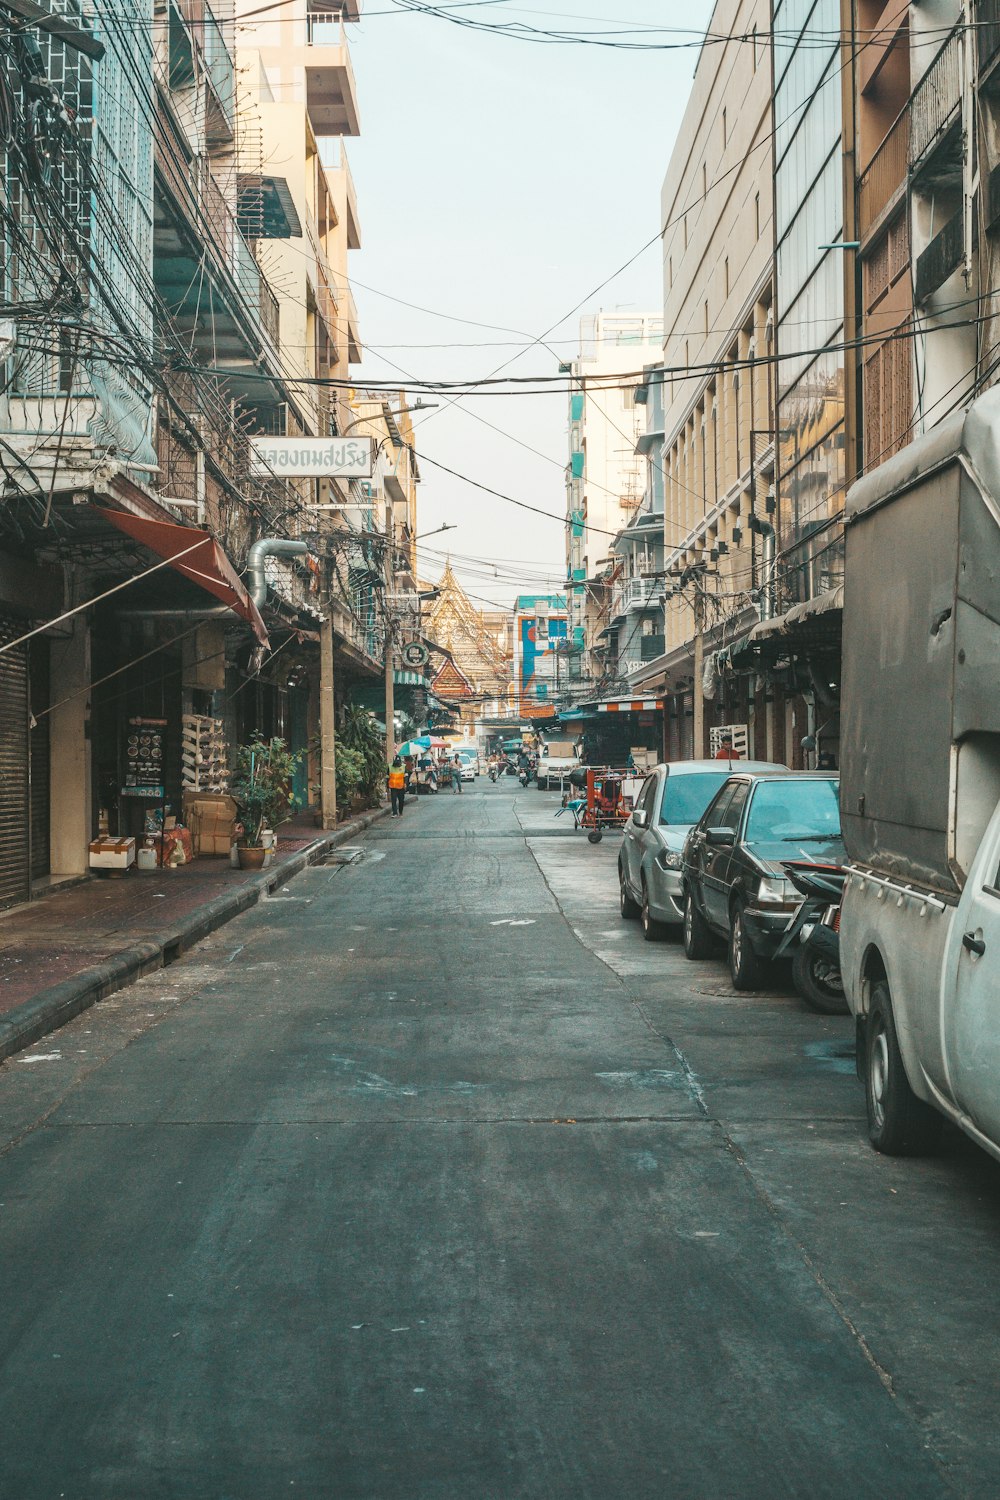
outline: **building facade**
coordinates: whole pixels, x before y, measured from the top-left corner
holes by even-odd
[[[643,367],[661,354],[662,322],[659,315],[602,312],[581,322],[579,355],[562,369],[570,376],[569,419],[569,458],[566,474],[567,500],[567,584],[570,612],[571,674],[583,686],[591,686],[605,676],[607,651],[606,637],[611,601],[611,544],[626,520],[640,508],[643,495],[643,466],[634,449],[645,422],[635,403],[635,390],[642,382]]]

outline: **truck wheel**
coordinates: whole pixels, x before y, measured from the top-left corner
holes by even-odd
[[[744,907],[737,901],[732,908],[729,947],[729,964],[731,977],[734,988],[739,991],[755,990],[763,987],[763,963],[751,946],[744,919]]]
[[[827,957],[814,951],[808,943],[796,945],[792,963],[792,976],[795,987],[801,998],[815,1011],[822,1014],[847,1014],[849,1010],[840,973]]]
[[[936,1146],[942,1123],[941,1116],[915,1095],[907,1079],[897,1039],[888,984],[880,980],[873,988],[866,1025],[865,1084],[869,1137],[874,1148],[881,1153],[896,1156],[918,1156],[930,1153]]]
[[[691,960],[699,960],[709,957],[712,951],[712,942],[710,930],[695,906],[694,899],[690,889],[686,889],[684,901],[683,934],[683,944],[686,957]]]
[[[642,902],[640,910],[641,923],[644,939],[649,942],[658,941],[663,935],[663,925],[655,919],[650,912],[648,890],[645,878],[642,880]]]
[[[639,907],[630,894],[627,885],[623,867],[619,865],[620,891],[620,912],[623,920],[631,920],[639,915]]]

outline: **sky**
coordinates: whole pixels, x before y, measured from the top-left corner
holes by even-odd
[[[599,310],[660,311],[663,303],[659,241],[594,296],[594,290],[658,233],[660,189],[688,96],[698,53],[694,41],[711,14],[707,0],[667,6],[664,0],[491,0],[455,10],[457,16],[586,31],[686,24],[695,32],[653,38],[680,48],[639,51],[573,44],[544,45],[479,33],[436,17],[404,12],[395,0],[365,0],[362,21],[348,28],[361,112],[361,136],[345,143],[359,202],[363,248],[351,255],[350,270],[366,354],[356,380],[461,379],[486,377],[502,365],[513,375],[551,374],[577,350],[580,316]],[[421,474],[418,535],[447,523],[456,529],[427,538],[420,552],[421,577],[436,581],[448,554],[475,604],[509,606],[516,592],[564,582],[564,468],[567,461],[567,396],[563,394],[464,398],[455,405],[436,395],[438,409],[414,417]],[[486,494],[433,466],[430,460],[547,512],[539,516]],[[545,348],[530,343],[548,330]]]

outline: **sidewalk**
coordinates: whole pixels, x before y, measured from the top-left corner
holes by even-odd
[[[275,863],[262,873],[233,870],[225,858],[203,858],[176,870],[134,871],[122,879],[92,878],[0,914],[0,1062],[141,975],[171,962],[189,947],[248,908],[337,845],[347,842],[389,811],[382,808],[352,819],[327,833],[294,821],[281,831]]]

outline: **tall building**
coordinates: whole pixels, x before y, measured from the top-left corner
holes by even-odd
[[[761,617],[774,555],[771,547],[775,448],[772,96],[767,0],[718,0],[709,29],[714,39],[700,54],[690,99],[662,188],[664,330],[662,435],[648,434],[649,458],[662,470],[664,501],[661,593],[664,603],[662,656],[628,674],[629,685],[663,697],[665,753],[681,757],[708,753],[712,728],[741,724],[760,754],[776,747],[773,705],[751,677],[719,670],[719,654]]]
[[[567,674],[569,634],[569,614],[566,597],[562,595],[520,595],[515,600],[513,612],[513,686],[517,702],[517,710],[529,716],[537,710],[557,705],[570,680]]]
[[[611,566],[609,560],[611,544],[625,521],[640,507],[643,494],[643,465],[634,448],[645,423],[635,405],[635,390],[642,383],[644,366],[660,358],[663,324],[659,315],[603,312],[581,321],[579,355],[562,369],[570,376],[569,421],[569,458],[566,474],[567,498],[567,586],[569,593],[571,652],[568,665],[574,679],[596,684],[604,675],[606,652],[604,632],[609,622]]]

